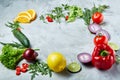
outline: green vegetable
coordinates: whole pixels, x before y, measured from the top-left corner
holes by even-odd
[[[9,45],[13,47],[20,48],[20,49],[25,48],[23,45],[16,42],[10,43],[6,43],[0,42],[0,44],[5,45]]]
[[[15,69],[17,65],[22,58],[22,53],[26,50],[24,49],[20,49],[13,47],[9,45],[5,45],[2,49],[2,52],[0,56],[0,60],[2,64],[6,67],[10,69]]]
[[[51,71],[46,63],[41,61],[36,60],[36,62],[29,65],[29,70],[28,68],[29,73],[33,74],[31,76],[31,80],[32,80],[36,77],[34,76],[40,75],[37,73],[41,73],[41,75],[45,75],[49,74],[50,78],[52,75],[52,71]]]
[[[68,14],[69,17],[67,21],[68,22],[72,22],[76,20],[76,18],[79,18],[83,16],[83,13],[81,8],[76,6],[69,6],[69,11],[68,9],[69,13],[68,11],[69,16]]]
[[[105,5],[101,5],[97,8],[94,4],[94,6],[91,10],[86,8],[84,9],[83,13],[83,17],[82,17],[85,22],[86,25],[89,25],[90,23],[91,18],[94,13],[97,12],[102,12],[106,9],[110,7]]]
[[[57,21],[59,24],[61,22],[61,18],[64,17],[65,17],[63,13],[63,11],[62,7],[55,7],[52,11],[52,13],[50,14],[46,14],[49,16],[53,19]]]
[[[7,24],[5,25],[11,28],[12,28],[13,35],[20,41],[23,46],[27,48],[30,47],[30,43],[27,37],[19,30],[20,26],[18,22],[10,23],[10,22]]]
[[[44,16],[42,15],[39,17],[41,21],[42,20],[45,24],[46,23],[45,20]]]

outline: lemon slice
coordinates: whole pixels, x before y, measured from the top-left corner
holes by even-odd
[[[17,21],[21,23],[30,23],[31,19],[27,16],[26,16],[20,15],[22,16],[18,16],[14,19],[15,23]]]
[[[77,62],[74,62],[70,63],[67,67],[67,69],[71,72],[75,73],[80,71],[81,69],[80,63],[79,65]]]
[[[23,12],[18,13],[18,16],[26,16],[30,18],[31,19],[32,19],[31,14],[26,11],[21,11]]]
[[[31,15],[32,19],[30,20],[35,20],[36,16],[36,13],[34,9],[30,9],[26,11]]]
[[[114,50],[119,50],[120,48],[116,43],[110,42],[107,44]]]

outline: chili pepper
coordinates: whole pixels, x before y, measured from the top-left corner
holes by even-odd
[[[99,69],[106,70],[111,68],[115,61],[115,51],[107,44],[99,44],[97,45],[96,45],[92,54],[92,63],[95,67]]]

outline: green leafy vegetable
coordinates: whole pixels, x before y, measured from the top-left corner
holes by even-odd
[[[69,6],[68,12],[69,10],[68,14],[69,18],[68,18],[67,22],[72,22],[76,20],[76,18],[79,18],[83,16],[83,13],[81,8],[76,6]]]
[[[20,49],[13,47],[9,45],[6,45],[2,48],[2,52],[0,56],[0,60],[2,64],[6,67],[10,69],[15,69],[17,65],[22,58],[22,53],[23,53],[25,49]]]
[[[31,76],[31,80],[33,80],[35,77],[36,76],[40,75],[37,73],[41,73],[41,75],[45,75],[49,74],[50,78],[52,75],[52,71],[51,71],[46,63],[41,61],[36,60],[36,62],[32,64],[29,65],[29,70],[28,68],[29,73],[33,74]]]

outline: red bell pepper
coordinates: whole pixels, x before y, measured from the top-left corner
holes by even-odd
[[[99,69],[106,70],[110,68],[111,68],[115,61],[115,51],[107,44],[97,44],[99,45],[95,45],[97,46],[95,47],[93,52],[92,55],[92,63],[95,67]]]

